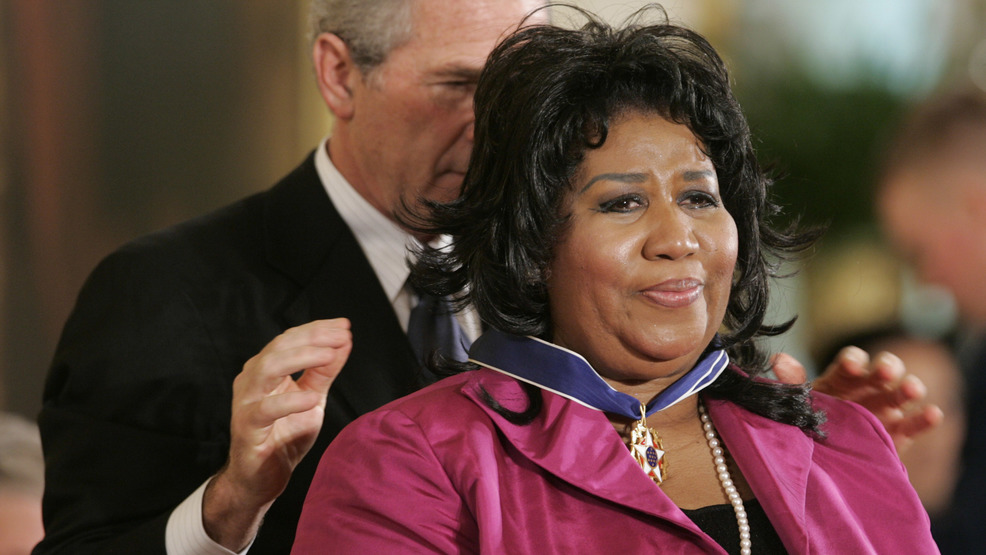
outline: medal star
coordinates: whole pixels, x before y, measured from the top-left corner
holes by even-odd
[[[642,469],[656,484],[660,485],[666,478],[667,465],[662,443],[657,434],[642,422],[638,422],[631,434],[630,450],[633,457]]]

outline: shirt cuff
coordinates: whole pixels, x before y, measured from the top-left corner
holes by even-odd
[[[252,541],[245,549],[239,552],[234,552],[225,548],[214,541],[208,536],[204,528],[202,516],[202,506],[205,489],[212,477],[188,497],[171,513],[166,528],[165,542],[167,555],[245,555],[252,545]]]

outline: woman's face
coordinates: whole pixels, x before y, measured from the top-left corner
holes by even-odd
[[[654,113],[631,112],[611,122],[607,139],[601,148],[588,150],[562,208],[570,213],[569,225],[555,249],[547,283],[554,342],[581,354],[612,384],[672,377],[690,369],[721,325],[726,309],[737,252],[737,230],[733,219],[722,204],[714,166],[701,149],[698,140],[685,125],[674,124]]]

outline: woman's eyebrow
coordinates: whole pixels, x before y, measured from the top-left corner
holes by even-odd
[[[716,175],[714,171],[710,170],[691,170],[683,173],[683,177],[685,181],[697,181],[709,179],[716,179]]]
[[[587,183],[580,191],[581,194],[588,190],[595,182],[602,180],[607,180],[628,183],[639,183],[644,182],[647,178],[645,174],[641,173],[604,173],[595,176],[587,182]]]

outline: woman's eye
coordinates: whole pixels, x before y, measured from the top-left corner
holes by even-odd
[[[712,208],[720,206],[720,200],[715,196],[709,193],[701,191],[691,191],[684,196],[682,204],[688,207],[695,208]]]
[[[619,197],[600,203],[598,211],[606,213],[606,212],[625,213],[630,212],[644,205],[642,198],[636,195],[624,195]]]

